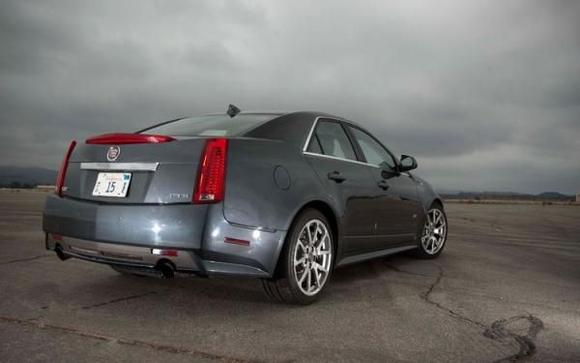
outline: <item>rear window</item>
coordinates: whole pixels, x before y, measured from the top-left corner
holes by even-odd
[[[174,136],[202,136],[211,137],[234,136],[240,135],[259,125],[276,117],[276,115],[268,114],[239,114],[231,119],[228,115],[210,115],[191,117],[182,119],[146,129],[139,132],[146,133],[167,135]]]

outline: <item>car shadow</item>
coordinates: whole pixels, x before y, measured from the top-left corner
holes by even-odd
[[[210,278],[181,276],[172,279],[127,275],[121,275],[111,271],[110,275],[84,286],[83,290],[90,293],[95,302],[81,307],[83,309],[91,309],[104,307],[110,303],[119,303],[124,301],[139,300],[143,303],[159,304],[160,297],[177,301],[190,301],[194,303],[200,303],[210,306],[214,304],[218,306],[244,304],[269,306],[287,306],[283,304],[277,304],[269,300],[263,290],[261,281],[256,279],[233,277]],[[425,272],[425,261],[419,260],[403,255],[397,255],[372,260],[337,268],[334,272],[326,293],[321,299],[331,300],[367,285],[383,284],[385,278],[390,278],[395,274],[402,274],[428,277],[432,275]],[[119,291],[125,292],[119,297]]]

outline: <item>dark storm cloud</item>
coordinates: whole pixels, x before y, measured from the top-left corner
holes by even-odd
[[[0,14],[0,165],[23,165],[56,168],[68,141],[101,132],[132,130],[175,116],[220,111],[231,101],[245,109],[320,110],[335,113],[364,124],[397,152],[416,154],[420,163],[419,173],[445,189],[490,189],[535,192],[546,190],[573,192],[580,188],[580,49],[576,38],[580,31],[580,6],[575,2],[541,2],[521,1],[499,2],[438,2],[427,8],[424,2],[268,2],[184,1],[84,2],[72,1],[2,2]]]

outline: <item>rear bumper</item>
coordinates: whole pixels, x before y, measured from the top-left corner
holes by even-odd
[[[251,266],[213,261],[202,260],[197,252],[185,250],[173,250],[176,256],[162,256],[154,253],[157,249],[145,247],[91,241],[57,235],[48,233],[46,237],[46,249],[55,251],[59,248],[64,257],[77,258],[93,262],[142,270],[157,270],[160,262],[170,262],[176,273],[189,273],[204,276],[219,274],[230,274],[261,277],[269,277],[267,272]]]
[[[122,205],[102,204],[52,196],[48,196],[43,217],[43,229],[46,233],[46,248],[52,250],[59,249],[67,257],[78,258],[94,262],[143,269],[155,269],[161,261],[169,261],[178,272],[202,275],[233,275],[257,277],[269,277],[273,274],[285,235],[285,231],[268,230],[260,227],[233,225],[225,220],[221,204],[209,205]],[[158,254],[160,249],[177,251],[168,256]],[[247,244],[227,243],[232,240],[247,241]]]

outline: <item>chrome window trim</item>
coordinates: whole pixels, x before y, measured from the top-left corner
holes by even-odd
[[[80,168],[84,170],[113,170],[136,171],[156,171],[159,164],[158,162],[145,163],[141,162],[115,163],[95,162],[80,162]]]
[[[305,153],[306,153],[309,144],[313,133],[315,129],[319,119],[322,117],[320,116],[319,116],[315,118],[309,132],[305,143],[302,150],[304,154]]]
[[[318,157],[331,159],[335,160],[348,162],[371,167],[380,169],[380,167],[376,165],[363,162],[356,160],[354,160],[343,158],[327,155],[304,151],[303,154],[305,155]]]
[[[311,127],[305,143],[301,152],[305,155],[313,156],[343,161],[349,162],[361,165],[364,165],[376,168],[381,168],[380,166],[368,163],[355,160],[328,155],[311,152],[307,151],[309,144],[315,129],[320,118],[327,119],[339,122],[348,122],[344,120],[338,118],[327,116],[317,116],[314,121]]]

